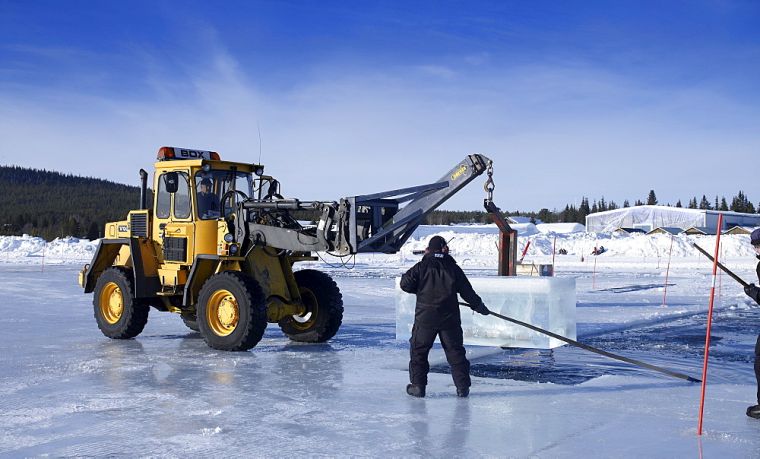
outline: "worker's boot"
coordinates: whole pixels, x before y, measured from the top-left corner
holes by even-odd
[[[760,419],[760,404],[757,405],[749,406],[746,412],[747,416],[757,419]]]
[[[408,384],[406,387],[406,391],[408,395],[415,397],[421,398],[425,397],[425,386],[423,385]]]
[[[470,392],[468,387],[463,387],[465,388],[457,388],[456,393],[457,393],[457,397],[464,398],[468,397],[469,393]]]

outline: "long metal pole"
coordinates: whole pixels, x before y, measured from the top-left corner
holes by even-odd
[[[748,286],[749,284],[718,261],[717,266],[727,274],[739,283],[744,287]],[[701,253],[707,257],[710,261],[715,261],[715,258],[700,247],[696,243],[692,243],[692,246],[698,250]]]
[[[702,435],[704,404],[706,389],[706,382],[708,366],[710,338],[711,336],[711,326],[714,303],[716,279],[721,233],[722,228],[723,214],[721,213],[718,218],[716,242],[715,247],[715,254],[713,261],[712,279],[709,303],[705,344],[705,349],[703,365],[699,415],[698,424],[698,436]]]
[[[700,380],[689,376],[637,360],[615,354],[596,348],[565,337],[513,318],[489,311],[489,315],[492,315],[506,321],[514,323],[580,348],[601,355],[617,360],[632,364],[640,367],[650,369],[664,374],[691,382],[700,382]],[[470,305],[463,302],[459,302],[460,305],[469,307]]]

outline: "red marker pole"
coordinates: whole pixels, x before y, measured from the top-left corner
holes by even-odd
[[[532,241],[528,240],[526,245],[522,253],[519,263],[522,263],[525,257]]]
[[[669,252],[669,256],[666,270],[666,274],[664,288],[663,301],[663,305],[666,306],[667,305],[666,300],[667,289],[668,285],[669,269],[671,260],[673,243],[674,236],[675,235],[671,234],[671,240]]]
[[[702,435],[703,416],[704,408],[704,403],[706,388],[706,383],[708,364],[712,317],[714,302],[718,262],[723,215],[719,214],[717,225],[717,234],[716,239],[714,260],[712,274],[712,279],[708,311],[706,337],[701,389],[700,404],[698,424],[698,436]]]

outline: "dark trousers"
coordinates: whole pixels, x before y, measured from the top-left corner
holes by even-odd
[[[757,339],[755,350],[755,354],[754,369],[757,382],[758,386],[757,396],[758,404],[760,404],[760,334]]]
[[[410,383],[423,386],[427,385],[427,377],[429,370],[428,354],[434,343],[436,336],[440,336],[440,341],[451,369],[451,374],[457,389],[470,388],[471,383],[470,376],[470,364],[465,355],[465,349],[463,345],[463,333],[460,325],[444,329],[426,327],[414,324],[410,341],[410,361],[409,365]]]

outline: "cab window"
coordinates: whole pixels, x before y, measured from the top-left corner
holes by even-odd
[[[156,205],[155,212],[157,218],[167,218],[170,216],[171,198],[170,194],[166,188],[166,174],[164,173],[159,177],[158,184],[158,190],[156,200]]]
[[[220,202],[222,197],[231,190],[235,190],[239,191],[247,196],[251,196],[252,188],[252,178],[250,173],[241,172],[232,170],[211,170],[198,172],[194,177],[194,185],[197,201],[198,217],[201,219],[215,219],[225,215],[233,209],[229,208],[221,209],[222,205],[230,206],[231,200],[241,199],[238,195],[233,196],[224,203]]]
[[[178,187],[177,191],[174,195],[174,217],[180,219],[185,219],[190,217],[191,211],[190,186],[188,174],[181,172],[178,175]]]

